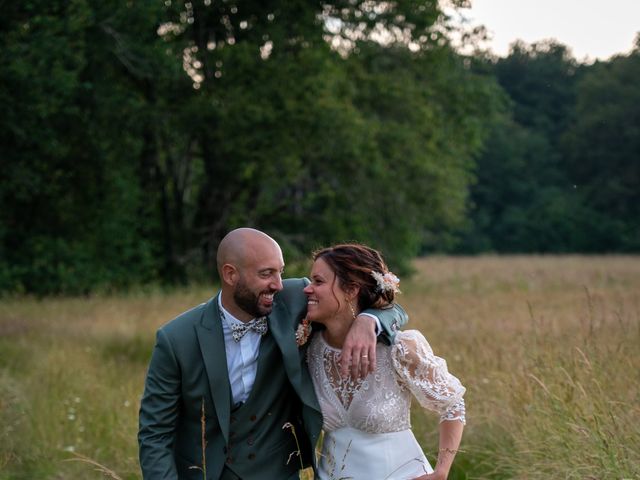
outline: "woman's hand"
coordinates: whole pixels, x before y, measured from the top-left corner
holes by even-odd
[[[376,363],[376,346],[377,338],[375,332],[375,320],[369,316],[360,314],[353,322],[345,340],[342,349],[340,361],[340,371],[343,378],[345,378],[351,374],[353,378],[365,378],[369,373],[374,371]]]

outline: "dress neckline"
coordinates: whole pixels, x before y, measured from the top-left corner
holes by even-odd
[[[332,346],[328,342],[324,336],[324,331],[322,331],[319,336],[322,342],[325,349],[332,351],[336,353],[341,353],[343,349]]]
[[[363,393],[363,386],[367,389],[369,373],[365,378],[359,378],[353,379],[350,374],[347,378],[340,377],[339,371],[335,378],[326,371],[326,364],[322,362],[321,370],[324,377],[323,383],[329,396],[333,399],[334,407],[339,411],[345,425],[349,425],[349,417],[352,407],[356,401]],[[325,360],[333,356],[333,361],[337,361],[343,349],[331,346],[324,337],[323,332],[318,336],[320,337],[321,355]],[[351,398],[346,406],[341,399],[344,395],[344,388],[351,391]]]

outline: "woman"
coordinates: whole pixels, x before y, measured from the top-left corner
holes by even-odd
[[[314,252],[311,282],[305,289],[308,300],[307,320],[319,323],[327,328],[313,336],[307,354],[307,360],[323,416],[324,438],[318,472],[319,479],[416,479],[425,480],[446,479],[458,447],[465,421],[464,388],[457,378],[448,373],[445,361],[435,356],[425,338],[416,330],[399,332],[391,346],[379,343],[376,350],[376,370],[365,378],[341,377],[339,367],[341,347],[351,324],[359,312],[368,308],[384,308],[393,302],[399,280],[388,270],[379,252],[359,244],[343,244]],[[424,408],[437,411],[441,417],[438,461],[434,472],[411,431],[409,413],[412,393]]]

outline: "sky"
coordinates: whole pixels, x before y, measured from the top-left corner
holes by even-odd
[[[545,39],[553,38],[570,48],[575,58],[581,61],[605,60],[616,53],[628,53],[632,48],[636,33],[640,31],[640,0],[471,0],[472,5],[471,9],[465,9],[461,12],[474,25],[480,24],[485,26],[492,38],[488,46],[496,55],[507,56],[510,43],[518,39],[531,43]]]

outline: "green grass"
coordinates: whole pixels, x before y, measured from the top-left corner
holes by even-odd
[[[401,302],[411,316],[410,327],[422,329],[437,354],[446,358],[450,369],[466,386],[468,425],[450,479],[625,479],[640,478],[640,349],[640,257],[519,256],[466,258],[437,257],[416,261],[417,276],[402,283]],[[106,466],[124,480],[140,478],[137,456],[137,409],[156,328],[182,311],[207,299],[214,290],[197,288],[169,293],[155,292],[133,295],[62,299],[13,298],[0,301],[0,479],[80,479],[105,478],[92,464],[70,461],[77,452]],[[437,417],[414,406],[412,414],[414,432],[431,460],[437,450]]]

